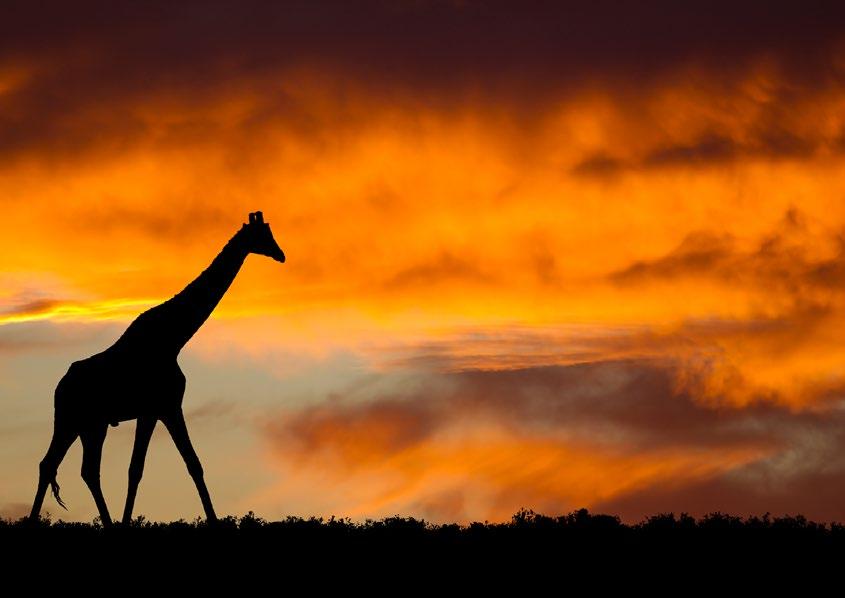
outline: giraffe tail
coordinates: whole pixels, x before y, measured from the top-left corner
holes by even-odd
[[[67,510],[67,508],[60,496],[59,493],[60,488],[54,476],[50,483],[51,489],[54,496],[57,502],[63,509]]]

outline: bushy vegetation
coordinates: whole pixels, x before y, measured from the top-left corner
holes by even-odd
[[[105,529],[97,519],[90,523],[55,521],[48,515],[37,521],[0,519],[0,543],[9,572],[35,565],[52,579],[85,582],[106,577],[121,583],[134,571],[142,571],[134,578],[156,586],[176,580],[190,590],[198,583],[217,592],[221,581],[264,587],[287,588],[293,579],[307,579],[316,588],[353,582],[368,587],[374,582],[410,591],[424,583],[435,590],[456,579],[472,589],[481,581],[497,591],[503,579],[544,586],[569,587],[576,579],[595,588],[638,585],[649,590],[656,582],[670,588],[676,578],[693,587],[720,587],[724,579],[763,579],[780,588],[778,579],[788,575],[822,581],[839,568],[845,549],[845,525],[810,522],[804,516],[754,516],[745,518],[716,512],[697,519],[687,514],[660,513],[635,524],[626,524],[618,517],[581,510],[553,517],[522,508],[508,521],[436,524],[412,517],[396,516],[354,523],[350,518],[294,517],[270,522],[250,512],[240,517],[226,516],[211,526],[206,520],[157,522],[139,516],[128,525]]]
[[[745,538],[784,536],[845,541],[845,525],[837,523],[819,523],[807,520],[803,515],[774,517],[769,514],[744,518],[719,512],[711,513],[697,519],[686,513],[663,513],[651,516],[636,524],[625,524],[618,516],[590,513],[586,508],[558,516],[547,516],[523,507],[506,522],[474,522],[468,525],[454,523],[436,524],[412,517],[397,516],[354,522],[349,518],[300,517],[290,516],[278,521],[268,521],[250,512],[240,517],[226,516],[212,524],[201,518],[190,521],[155,522],[138,515],[128,526],[118,524],[105,530],[98,517],[90,523],[53,520],[49,513],[34,522],[24,518],[13,520],[0,518],[0,535],[15,534],[66,534],[127,536],[158,535],[215,535],[233,537],[250,535],[312,537],[323,539],[361,538],[412,541],[441,540],[445,541],[506,539],[512,541],[531,538],[544,540],[595,537],[645,541],[661,537],[687,538],[692,537],[702,539],[714,536]]]

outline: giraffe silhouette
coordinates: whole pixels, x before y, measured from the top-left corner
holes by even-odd
[[[150,440],[157,422],[161,420],[172,437],[196,486],[208,521],[216,521],[216,515],[204,480],[202,467],[190,441],[182,409],[186,379],[177,362],[179,352],[208,318],[232,283],[249,253],[264,255],[283,263],[285,256],[260,212],[249,213],[249,221],[231,238],[209,266],[177,295],[139,315],[116,342],[105,350],[85,359],[73,362],[56,387],[54,399],[54,432],[47,453],[39,465],[39,479],[30,519],[38,519],[48,485],[61,507],[66,508],[60,497],[56,477],[58,466],[78,436],[83,445],[82,477],[92,493],[104,527],[113,524],[100,485],[101,455],[109,424],[116,426],[122,421],[137,419],[135,440],[128,475],[128,490],[122,522],[129,524]]]

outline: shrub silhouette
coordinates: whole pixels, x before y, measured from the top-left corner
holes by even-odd
[[[270,522],[251,511],[241,516],[225,516],[213,526],[203,519],[156,522],[139,515],[126,524],[111,528],[104,527],[98,518],[90,523],[53,520],[49,512],[36,519],[0,519],[0,541],[12,547],[31,541],[40,542],[45,538],[71,552],[103,542],[115,542],[122,546],[152,547],[156,550],[213,551],[224,545],[250,551],[272,546],[271,553],[291,558],[304,554],[333,554],[339,558],[374,550],[388,556],[392,554],[419,555],[423,553],[485,557],[501,553],[573,559],[586,558],[636,558],[638,554],[658,551],[667,558],[678,558],[695,553],[708,554],[775,554],[786,551],[792,554],[845,548],[845,526],[836,522],[828,524],[809,521],[803,515],[772,517],[770,513],[745,518],[720,512],[709,513],[698,519],[686,513],[657,513],[636,524],[626,524],[616,515],[594,514],[583,508],[560,516],[549,516],[521,507],[508,522],[434,523],[421,519],[396,515],[377,520],[367,519],[357,524],[347,517],[292,517]]]

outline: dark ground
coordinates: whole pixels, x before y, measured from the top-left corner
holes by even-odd
[[[743,518],[716,512],[698,519],[685,514],[658,514],[635,525],[624,524],[616,516],[593,514],[583,509],[557,518],[522,509],[509,522],[435,525],[409,517],[398,516],[356,524],[346,519],[289,517],[281,521],[266,521],[250,513],[242,517],[227,517],[211,527],[205,521],[157,523],[138,517],[130,526],[103,529],[96,520],[93,524],[43,520],[37,522],[0,520],[0,542],[7,571],[37,561],[47,576],[70,583],[109,579],[125,585],[127,577],[140,584],[172,584],[220,589],[219,584],[241,588],[267,585],[287,595],[292,578],[317,586],[390,586],[400,594],[441,585],[447,579],[451,590],[489,588],[517,583],[524,590],[552,585],[559,590],[586,583],[594,589],[637,586],[641,589],[737,589],[737,584],[750,584],[749,590],[800,582],[805,593],[813,587],[828,587],[836,595],[845,569],[845,525],[814,523],[801,516],[772,517],[768,515]]]

